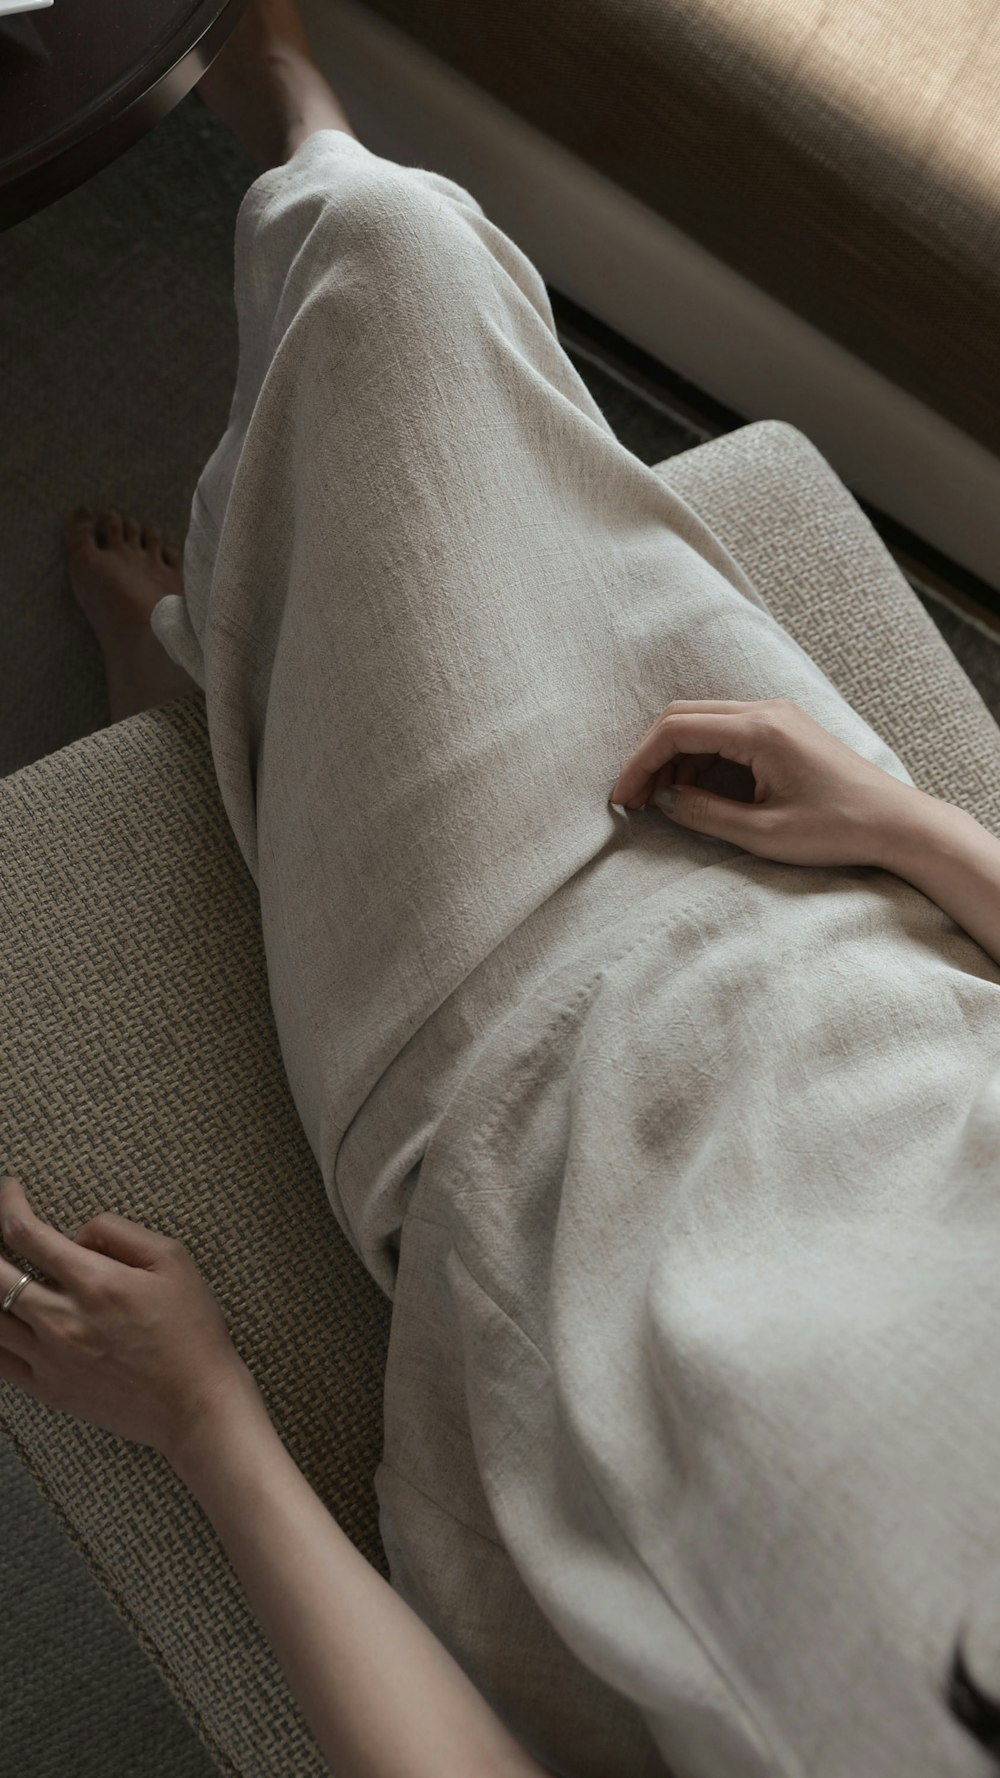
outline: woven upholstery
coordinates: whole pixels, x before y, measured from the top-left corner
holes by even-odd
[[[797,429],[783,422],[768,421],[746,426],[657,466],[657,472],[704,517],[748,573],[773,614],[904,762],[920,789],[962,806],[1000,838],[1000,728],[844,484],[818,450]]]
[[[220,1299],[236,1344],[258,1381],[290,1453],[354,1543],[385,1576],[372,1478],[381,1453],[382,1384],[390,1310],[336,1226],[285,1082],[270,1009],[255,894],[218,797],[201,696],[175,702],[98,732],[0,781],[5,1041],[0,1056],[0,1095],[6,1111],[1,1168],[23,1176],[37,1211],[68,1233],[105,1208],[183,1239]],[[666,462],[658,471],[711,523],[777,616],[902,757],[920,786],[963,805],[1000,836],[1000,731],[851,497],[807,438],[785,423],[759,422]],[[327,1771],[211,1525],[159,1456],[50,1409],[0,1382],[0,1423],[64,1528],[153,1661],[223,1771],[245,1778],[309,1778]]]
[[[469,6],[468,0],[364,0],[364,5],[659,214],[712,254],[995,452],[1000,449],[1000,142],[995,95],[1000,74],[1000,11],[993,0],[878,0],[829,0],[817,7],[786,0],[547,0],[510,0],[502,7]]]

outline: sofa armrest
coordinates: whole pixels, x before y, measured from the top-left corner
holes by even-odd
[[[902,760],[918,787],[965,809],[1000,838],[1000,727],[851,493],[810,439],[787,422],[768,420],[750,424],[656,465],[656,473],[707,522],[775,617]]]
[[[357,1259],[332,1215],[286,1081],[271,1013],[256,890],[237,848],[218,792],[202,696],[184,698],[90,735],[0,781],[4,1036],[0,1052],[0,1097],[5,1113],[0,1169],[23,1176],[37,1212],[67,1234],[106,1208],[184,1240],[220,1300],[234,1341],[263,1391],[276,1428],[310,1483],[363,1554],[388,1579],[373,1481],[382,1448],[382,1394],[391,1307]],[[0,1426],[99,1584],[132,1630],[222,1770],[240,1778],[326,1778],[327,1769],[210,1523],[160,1455],[50,1408],[0,1380]]]

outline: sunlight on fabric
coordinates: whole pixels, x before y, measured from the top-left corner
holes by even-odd
[[[689,0],[688,15],[696,26],[699,16],[725,36],[735,36],[749,60],[771,68],[778,78],[773,96],[780,109],[786,84],[814,87],[817,96],[910,153],[925,158],[973,195],[996,195],[1000,187],[1000,114],[995,101],[1000,78],[1000,7],[991,0],[783,0]]]

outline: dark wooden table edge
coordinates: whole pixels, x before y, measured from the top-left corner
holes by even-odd
[[[248,0],[230,0],[220,12],[217,0],[206,0],[157,49],[149,63],[101,100],[93,111],[43,138],[30,158],[12,168],[0,168],[0,230],[12,227],[77,188],[141,139],[190,92],[224,46],[243,13]],[[193,43],[189,41],[192,30],[197,34]]]

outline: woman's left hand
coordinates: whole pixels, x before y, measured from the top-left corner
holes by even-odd
[[[233,1345],[220,1304],[182,1243],[113,1212],[103,1212],[80,1228],[72,1239],[56,1231],[31,1209],[20,1179],[0,1179],[0,1234],[8,1248],[28,1262],[19,1268],[0,1256],[0,1303],[29,1264],[45,1274],[46,1282],[34,1279],[20,1292],[10,1311],[0,1314],[0,1378],[26,1390],[44,1404],[93,1423],[133,1442],[154,1448],[167,1457],[233,1389],[257,1386]]]

